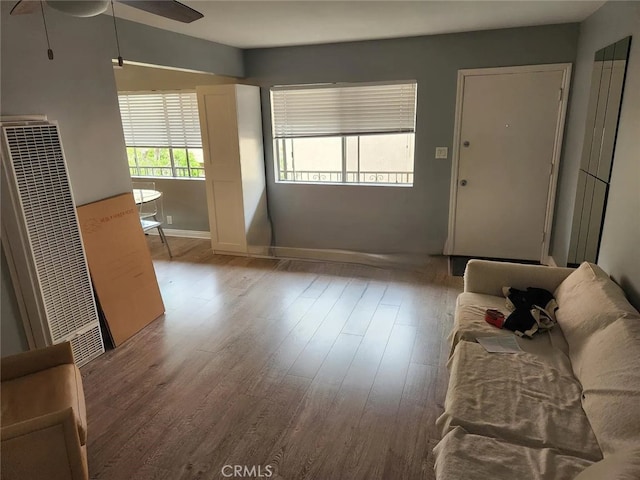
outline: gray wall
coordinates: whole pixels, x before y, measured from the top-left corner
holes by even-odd
[[[41,15],[37,14],[10,17],[9,12],[15,2],[4,2],[0,3],[1,56],[0,105],[2,115],[45,114],[51,119],[59,122],[76,203],[80,205],[128,191],[131,187],[111,59],[117,56],[114,37],[112,18],[105,15],[92,18],[73,18],[47,8],[49,34],[56,60],[48,61]],[[204,71],[233,76],[243,76],[242,50],[208,42],[118,19],[118,28],[121,38],[122,53],[125,59]],[[20,329],[22,325],[12,311],[3,312],[1,323]],[[2,289],[9,289],[8,278],[3,272],[1,279]]]
[[[562,25],[500,30],[411,38],[324,45],[249,50],[245,52],[245,69],[250,80],[263,86],[262,97],[269,205],[277,246],[343,249],[376,253],[442,253],[447,234],[451,164],[450,160],[433,159],[435,146],[452,146],[458,69],[533,64],[571,62],[575,59],[578,30],[578,24]],[[418,83],[417,129],[415,151],[415,179],[413,188],[369,186],[292,185],[274,183],[271,123],[268,86],[276,84],[377,81],[415,79]]]
[[[604,226],[598,262],[624,289],[636,307],[640,307],[640,255],[637,250],[640,243],[640,145],[638,139],[640,132],[640,2],[608,2],[581,24],[574,78],[572,99],[570,104],[564,158],[561,167],[559,194],[555,218],[552,254],[558,264],[566,264],[582,145],[585,132],[585,121],[594,55],[596,51],[628,35],[633,35],[623,100]]]
[[[130,184],[111,59],[116,56],[112,18],[105,15],[92,18],[75,18],[47,9],[49,32],[55,56],[53,61],[47,60],[41,15],[8,16],[12,2],[2,2],[2,42],[1,115],[32,114],[47,114],[50,119],[59,121],[75,199],[79,205],[101,199],[129,190]],[[227,75],[243,75],[241,50],[169,32],[118,19],[122,53],[127,60],[200,70]]]
[[[243,53],[241,49],[160,29],[129,21],[118,19],[118,31],[120,39],[121,51],[125,61],[129,60],[146,64],[172,67],[235,77],[244,77]],[[102,36],[102,42],[113,46],[113,19],[105,14],[96,18],[107,28],[106,36]]]
[[[14,354],[27,350],[28,344],[22,324],[20,320],[17,302],[14,290],[12,286],[5,256],[4,249],[0,248],[0,317],[2,320],[0,322],[0,355],[5,356]]]
[[[131,179],[135,182],[155,182],[156,189],[163,193],[162,204],[165,220],[164,229],[170,229],[187,230],[209,232],[209,223],[205,181],[193,179],[168,179],[139,177]],[[166,224],[166,215],[172,215],[174,224]]]

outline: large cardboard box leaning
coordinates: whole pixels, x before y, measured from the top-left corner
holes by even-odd
[[[118,346],[163,314],[165,310],[152,261],[132,193],[127,193],[78,207],[77,211],[88,264],[92,280],[107,327],[114,346]]]

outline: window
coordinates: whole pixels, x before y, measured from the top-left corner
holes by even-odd
[[[321,85],[273,87],[271,92],[272,117],[276,182],[283,182],[365,184],[413,185],[416,89],[416,82],[382,84],[350,84],[331,86]]]
[[[130,172],[132,176],[147,177],[166,177],[183,178],[187,177],[204,178],[203,154],[196,96],[195,92],[152,92],[119,94],[119,101]]]

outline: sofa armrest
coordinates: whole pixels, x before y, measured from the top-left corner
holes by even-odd
[[[9,480],[29,479],[34,480],[88,480],[88,472],[86,462],[81,448],[74,412],[69,408],[56,412],[38,417],[2,428],[1,433],[2,465],[2,480]]]
[[[502,287],[507,286],[522,289],[529,287],[543,288],[553,293],[559,285],[574,269],[568,268],[521,264],[473,259],[467,263],[464,275],[464,291],[497,296],[502,296]]]
[[[1,381],[6,381],[60,365],[69,364],[75,364],[70,342],[65,342],[59,344],[2,358],[1,362],[0,371]]]

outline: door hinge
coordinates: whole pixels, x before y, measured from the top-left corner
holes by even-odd
[[[558,101],[561,102],[563,98],[563,89],[562,86],[559,90],[559,94]]]
[[[542,241],[543,245],[546,237],[546,233],[547,232],[543,231],[542,237]]]

